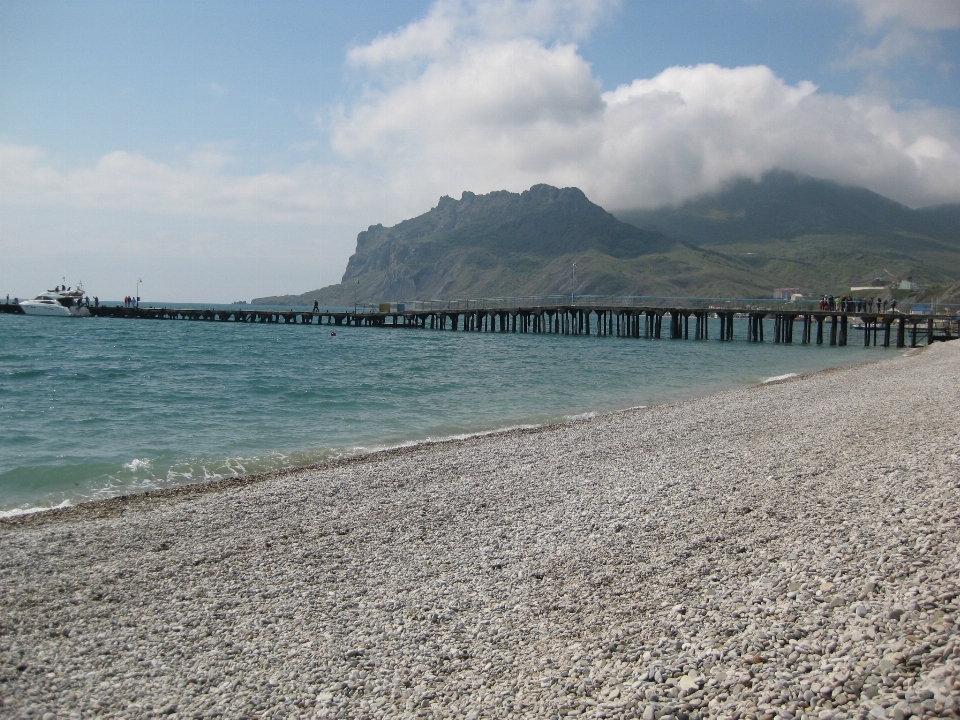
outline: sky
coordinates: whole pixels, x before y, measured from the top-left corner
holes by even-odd
[[[960,0],[520,0],[188,2],[4,0],[0,5],[0,295],[31,297],[65,279],[106,300],[134,294],[138,282],[143,301],[220,302],[307,291],[339,281],[361,230],[423,214],[443,195],[523,190],[538,183],[578,187],[608,211],[676,204],[741,177],[757,178],[776,167],[869,188],[912,207],[960,201]]]

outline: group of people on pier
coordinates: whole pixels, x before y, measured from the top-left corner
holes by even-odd
[[[849,295],[838,297],[824,295],[818,305],[819,310],[824,311],[857,312],[875,312],[879,313],[896,312],[897,304],[896,299],[888,300],[874,297],[856,299]]]

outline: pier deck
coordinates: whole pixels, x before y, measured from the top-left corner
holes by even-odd
[[[698,307],[694,304],[645,305],[632,298],[630,304],[581,302],[504,306],[503,301],[464,301],[411,303],[414,307],[384,311],[360,309],[354,311],[262,310],[236,307],[208,309],[196,308],[134,307],[103,305],[89,310],[96,317],[138,319],[260,323],[444,330],[450,331],[582,335],[655,339],[659,338],[709,340],[713,326],[716,340],[733,341],[734,318],[747,319],[747,341],[765,342],[765,319],[773,318],[772,343],[809,343],[847,346],[852,331],[862,332],[862,344],[903,347],[958,338],[960,327],[955,314],[915,314],[805,309],[785,303],[772,307],[748,300],[738,305],[728,301],[725,307]],[[0,303],[0,312],[19,312],[17,305]]]

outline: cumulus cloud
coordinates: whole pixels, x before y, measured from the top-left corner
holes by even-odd
[[[955,173],[960,166],[957,118],[951,114],[932,111],[897,112],[889,103],[875,98],[846,98],[818,93],[811,83],[787,84],[766,67],[720,68],[709,64],[687,68],[671,68],[650,80],[639,80],[604,96],[607,104],[603,166],[616,169],[615,180],[605,188],[611,206],[630,206],[632,197],[647,205],[678,201],[698,192],[715,189],[726,179],[737,176],[756,177],[774,167],[866,186],[913,205],[960,197],[960,184]]]
[[[879,97],[842,97],[819,92],[812,83],[787,84],[766,66],[723,68],[711,64],[672,68],[604,94],[574,44],[545,41],[518,30],[517,37],[477,29],[479,14],[463,14],[464,4],[440,4],[424,19],[352,52],[355,58],[379,58],[390,42],[392,60],[417,58],[417,71],[398,80],[388,69],[389,83],[344,110],[330,126],[332,145],[343,158],[379,164],[393,180],[393,192],[421,205],[442,192],[526,187],[536,182],[581,186],[594,200],[614,209],[676,202],[715,188],[733,176],[759,176],[773,166],[862,185],[914,205],[960,199],[960,130],[956,113],[945,110],[899,110]],[[435,31],[439,39],[418,46],[438,48],[429,55],[403,51],[403,38],[428,36]],[[903,7],[901,12],[917,23],[931,22]],[[371,60],[367,67],[376,79],[380,64]]]

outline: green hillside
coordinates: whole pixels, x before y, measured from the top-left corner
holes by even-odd
[[[769,297],[775,287],[798,287],[810,294],[846,292],[851,285],[865,284],[877,276],[912,277],[916,283],[946,287],[960,278],[960,205],[914,210],[866,190],[776,171],[757,182],[744,180],[675,208],[620,212],[617,218],[588,200],[579,189],[538,185],[520,194],[503,191],[481,195],[465,192],[459,201],[444,196],[431,211],[388,228],[376,224],[358,235],[357,247],[339,284],[301,294],[254,299],[261,304],[344,306],[370,302],[563,294],[729,297]],[[574,283],[572,263],[578,264]]]
[[[914,210],[867,190],[862,189],[774,170],[759,181],[737,180],[720,192],[689,201],[678,207],[618,213],[619,218],[642,228],[659,230],[670,236],[723,253],[727,258],[746,264],[770,286],[798,286],[813,294],[844,291],[853,285],[864,285],[876,277],[913,278],[914,282],[929,285],[948,284],[960,278],[960,204]]]

